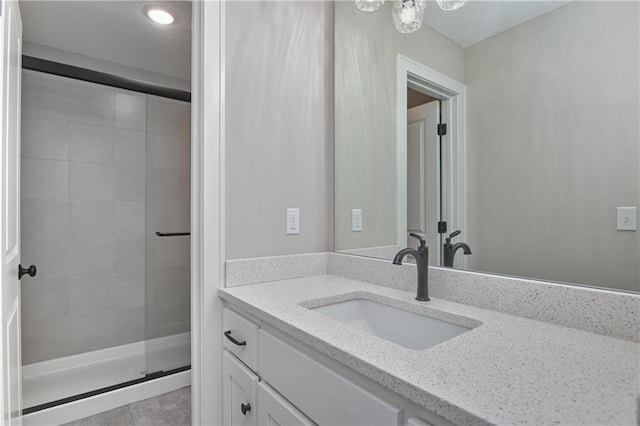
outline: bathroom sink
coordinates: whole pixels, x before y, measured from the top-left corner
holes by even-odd
[[[421,350],[429,348],[459,335],[469,330],[469,328],[400,309],[384,304],[361,298],[357,298],[328,305],[316,307],[311,309],[326,316],[389,341],[410,349]]]

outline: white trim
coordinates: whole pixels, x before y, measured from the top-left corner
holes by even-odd
[[[466,135],[465,117],[466,103],[466,86],[462,83],[408,58],[399,54],[397,58],[396,90],[396,162],[397,244],[402,247],[406,246],[407,214],[406,210],[407,200],[407,167],[406,162],[407,150],[406,145],[407,131],[406,127],[407,117],[407,88],[412,87],[443,101],[441,113],[449,127],[443,146],[442,155],[445,172],[443,176],[443,219],[447,221],[451,230],[458,229],[466,229],[466,151],[465,147]],[[460,263],[465,259],[458,259]]]
[[[199,0],[193,2],[192,71],[192,179],[191,264],[192,366],[192,423],[198,425],[220,424],[222,420],[221,413],[222,388],[221,327],[221,305],[216,291],[224,282],[224,65],[224,28],[225,1],[207,1]]]
[[[112,391],[102,394],[43,410],[22,416],[23,426],[61,424],[66,423],[123,406],[188,386],[191,381],[191,372],[185,371]]]

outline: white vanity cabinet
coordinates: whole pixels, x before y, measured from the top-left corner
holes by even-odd
[[[451,423],[403,398],[276,330],[255,320],[251,320],[226,306],[223,312],[224,347],[223,352],[223,425],[359,425],[412,426],[451,425]]]
[[[315,424],[295,407],[264,382],[258,383],[258,411],[257,420],[259,425],[278,426],[278,425],[297,426],[311,426]]]
[[[264,330],[259,331],[259,364],[262,374],[262,379],[286,396],[292,403],[301,408],[319,424],[340,425],[384,426],[401,424],[402,416],[402,409],[385,401],[333,371]]]
[[[239,425],[246,426],[258,424],[256,412],[257,398],[257,393],[259,378],[233,355],[224,349],[223,354],[223,423],[226,425]]]

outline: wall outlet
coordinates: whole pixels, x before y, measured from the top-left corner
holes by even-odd
[[[363,228],[362,223],[362,210],[360,209],[352,209],[352,232],[361,232]]]
[[[622,230],[637,231],[637,207],[617,207],[617,230]]]
[[[299,234],[300,232],[300,210],[297,208],[286,208],[286,235]]]

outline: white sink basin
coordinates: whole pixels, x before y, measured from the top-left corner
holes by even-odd
[[[410,312],[366,299],[359,298],[323,306],[317,307],[311,309],[326,316],[410,349],[421,350],[429,348],[470,330],[469,328]]]

